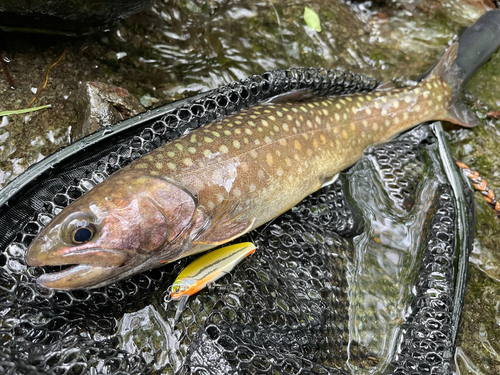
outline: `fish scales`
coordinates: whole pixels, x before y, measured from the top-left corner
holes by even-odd
[[[26,255],[29,265],[75,265],[64,271],[42,275],[37,282],[47,287],[65,289],[103,286],[137,273],[228,242],[278,216],[329,181],[338,173],[358,160],[367,146],[382,142],[422,122],[440,119],[466,126],[477,124],[477,118],[459,101],[460,71],[453,63],[458,45],[453,45],[427,79],[414,87],[326,98],[314,98],[298,101],[262,104],[215,122],[162,146],[117,172],[67,207],[37,236]]]
[[[130,168],[144,170],[152,176],[166,174],[197,191],[200,205],[212,211],[225,200],[242,200],[242,206],[251,208],[245,216],[260,218],[255,222],[255,227],[272,219],[295,205],[306,196],[319,189],[324,182],[359,159],[364,149],[369,145],[382,142],[418,123],[434,118],[443,111],[443,102],[448,102],[451,92],[447,84],[436,79],[409,89],[397,89],[386,92],[378,92],[335,98],[319,98],[301,102],[265,105],[251,108],[212,124],[159,148],[133,164]],[[305,172],[309,178],[304,179]]]

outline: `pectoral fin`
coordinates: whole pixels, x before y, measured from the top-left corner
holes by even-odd
[[[201,227],[200,231],[194,237],[192,242],[196,245],[205,245],[216,246],[230,241],[248,232],[252,227],[255,221],[255,218],[242,218],[243,214],[249,209],[238,210],[238,204],[234,201],[228,200],[224,200],[217,211],[212,217],[208,217],[205,223]]]

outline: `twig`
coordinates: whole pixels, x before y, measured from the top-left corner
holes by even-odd
[[[9,73],[7,64],[5,60],[5,55],[1,53],[0,58],[2,66],[2,67],[5,73],[10,86],[12,87],[10,88],[15,88],[14,82],[11,77]]]
[[[51,65],[48,69],[46,74],[46,78],[43,86],[41,89],[37,90],[37,92],[35,96],[26,108],[30,108],[33,103],[37,98],[40,92],[46,89],[47,83],[48,85],[49,76],[51,69],[59,63],[63,58],[66,52],[66,50],[65,50],[57,61]]]

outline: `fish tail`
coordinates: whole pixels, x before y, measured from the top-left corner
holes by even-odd
[[[461,93],[465,75],[463,71],[455,62],[458,49],[458,43],[455,43],[449,47],[440,61],[425,80],[422,83],[423,86],[436,80],[446,83],[451,91],[451,95],[445,92],[449,98],[448,105],[439,119],[457,124],[466,127],[473,127],[479,125],[479,120],[475,113],[469,110],[465,104],[461,101]]]

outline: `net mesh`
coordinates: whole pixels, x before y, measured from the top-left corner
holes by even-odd
[[[6,374],[158,374],[162,373],[197,374],[264,373],[297,374],[319,373],[350,374],[348,360],[359,368],[369,369],[377,364],[377,355],[354,342],[349,343],[349,313],[347,267],[354,253],[352,237],[363,230],[363,220],[346,197],[346,181],[344,177],[307,198],[290,211],[241,239],[254,242],[259,250],[211,288],[191,298],[179,322],[174,323],[176,304],[169,300],[169,287],[179,273],[193,258],[184,259],[99,289],[72,291],[50,291],[37,286],[35,277],[60,267],[28,267],[24,258],[28,245],[40,230],[64,207],[111,174],[147,152],[192,130],[278,94],[300,89],[311,89],[317,95],[332,95],[371,90],[378,84],[375,80],[346,72],[300,68],[268,72],[215,90],[178,106],[166,105],[158,118],[117,135],[112,142],[102,142],[52,168],[1,208],[0,296],[1,326],[0,372]],[[424,368],[433,373],[450,373],[450,359],[447,354],[453,344],[449,328],[453,302],[455,208],[451,188],[443,183],[442,193],[435,203],[435,213],[430,217],[425,252],[411,319],[406,324],[394,363],[395,373],[418,373]],[[433,142],[424,127],[389,143],[375,148],[370,153],[379,162],[381,176],[397,206],[404,210],[410,209],[413,191],[419,180],[423,162],[422,149]],[[426,292],[440,283],[449,283],[443,292],[431,296]],[[442,271],[441,277],[434,276],[436,268]]]

